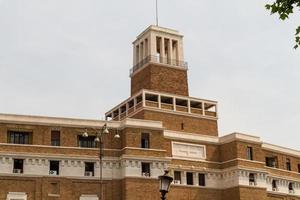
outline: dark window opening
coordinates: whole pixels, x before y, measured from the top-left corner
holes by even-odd
[[[83,175],[88,176],[94,176],[94,163],[92,162],[85,162],[85,174]]]
[[[205,174],[203,174],[199,173],[198,176],[198,180],[199,184],[198,182],[199,186],[205,186],[206,185],[205,180]]]
[[[13,168],[13,173],[23,173],[23,159],[14,159]]]
[[[251,147],[247,147],[247,159],[249,160],[253,160],[253,148]]]
[[[189,172],[187,172],[186,175],[187,185],[193,185],[193,173]]]
[[[300,164],[298,164],[298,173],[300,173]]]
[[[251,173],[249,175],[249,185],[256,185],[255,176],[255,174]]]
[[[289,171],[291,171],[291,162],[289,158],[287,158],[286,161],[286,169]]]
[[[278,190],[277,185],[277,181],[276,180],[272,180],[272,189],[273,191],[277,191]]]
[[[59,161],[50,161],[50,167],[49,174],[52,175],[59,175]]]
[[[289,183],[288,185],[289,193],[294,193],[294,187],[293,183]]]
[[[271,167],[277,168],[277,157],[266,157],[266,166]]]
[[[174,171],[174,184],[181,184],[181,172],[179,171]]]
[[[150,163],[142,163],[142,176],[150,177]]]
[[[87,136],[89,137],[78,136],[78,143],[79,147],[90,148],[94,148],[96,147],[95,136]]]
[[[142,133],[141,136],[141,148],[150,148],[150,137],[149,133]]]
[[[181,130],[184,130],[184,123],[181,123]]]
[[[33,143],[31,141],[31,132],[17,131],[8,131],[8,143],[17,144],[29,144]]]
[[[54,146],[60,146],[60,131],[54,130],[52,130],[51,133],[51,145]]]

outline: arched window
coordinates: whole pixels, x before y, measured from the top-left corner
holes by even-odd
[[[255,174],[254,173],[250,173],[249,176],[249,185],[252,186],[256,185]]]

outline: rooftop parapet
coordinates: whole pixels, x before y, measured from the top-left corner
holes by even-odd
[[[217,119],[217,102],[213,101],[200,99],[191,97],[177,95],[152,91],[148,90],[140,90],[142,91],[124,101],[109,111],[105,115],[106,119],[115,120],[119,121],[124,119],[124,118],[133,116],[134,114],[143,109],[149,109],[158,110],[171,113],[187,115],[197,117],[213,119]]]

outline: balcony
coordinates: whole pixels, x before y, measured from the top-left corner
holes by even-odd
[[[170,59],[165,57],[163,57],[151,55],[144,58],[144,59],[135,65],[130,70],[130,76],[135,72],[141,68],[145,65],[149,63],[162,64],[167,65],[184,69],[188,69],[188,64],[187,62],[174,59]]]
[[[200,99],[189,97],[157,92],[146,90],[142,90],[141,92],[124,101],[120,104],[109,111],[105,115],[107,120],[114,120],[119,121],[132,116],[136,113],[145,108],[147,109],[158,110],[166,112],[193,116],[196,117],[203,117],[211,119],[217,119],[217,102],[213,101]]]

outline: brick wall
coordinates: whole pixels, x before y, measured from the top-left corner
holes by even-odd
[[[146,89],[174,94],[187,96],[189,95],[188,90],[187,71],[185,70],[178,69],[167,67],[162,66],[158,64],[152,64],[145,67],[131,78],[131,95],[135,94],[142,89]]]
[[[217,121],[208,119],[198,118],[180,115],[175,114],[165,113],[155,111],[143,110],[138,113],[131,118],[145,119],[148,120],[161,121],[163,122],[163,126],[168,130],[179,131],[185,132],[202,134],[203,135],[218,136],[218,128]]]

